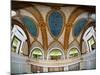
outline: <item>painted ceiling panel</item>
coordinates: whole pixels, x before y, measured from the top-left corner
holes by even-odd
[[[63,25],[63,16],[61,15],[62,14],[57,11],[55,11],[51,13],[49,17],[49,24],[50,30],[53,36],[58,37],[62,29]]]
[[[83,19],[78,20],[75,24],[75,26],[73,30],[73,35],[76,37],[78,37],[80,33],[86,24],[87,23],[87,19],[81,18]]]
[[[38,33],[37,34],[37,29],[36,24],[30,17],[26,16],[24,16],[22,20],[31,34],[33,37],[36,37]]]

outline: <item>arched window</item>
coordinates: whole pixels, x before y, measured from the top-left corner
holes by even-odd
[[[84,34],[83,32],[83,37],[82,37],[85,42],[86,42],[87,48],[87,52],[92,52],[90,51],[96,50],[96,33],[93,26],[92,26],[85,30]]]
[[[85,26],[87,22],[87,19],[83,18],[79,20],[75,23],[75,25],[73,29],[73,35],[74,37],[78,37],[80,34],[82,30]]]
[[[47,21],[48,19],[48,23],[51,34],[55,37],[58,37],[60,34],[64,24],[64,18],[61,12],[57,11],[52,11],[51,13],[50,11]]]
[[[49,55],[51,60],[57,60],[62,59],[63,55],[61,51],[58,49],[53,49],[50,53]]]
[[[95,50],[96,48],[96,44],[95,40],[93,36],[91,36],[88,40],[88,45],[92,48],[90,49]]]
[[[21,27],[17,25],[14,25],[11,33],[12,33],[11,36],[11,51],[17,53],[21,53],[22,51],[23,41],[24,43],[27,39],[27,37],[25,33]]]
[[[35,37],[38,35],[38,31],[37,26],[34,20],[27,16],[24,16],[22,20],[23,22],[26,26],[28,30],[34,38]]]
[[[79,56],[79,52],[77,48],[73,48],[69,51],[68,55],[69,53],[69,58],[75,57]]]
[[[32,58],[37,59],[43,59],[43,53],[39,48],[35,48],[34,50],[33,48],[32,54]]]
[[[16,53],[17,52],[18,53],[20,48],[21,42],[21,40],[16,36],[14,36],[11,44],[11,51]]]

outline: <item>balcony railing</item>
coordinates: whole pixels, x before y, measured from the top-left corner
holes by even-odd
[[[21,63],[26,63],[32,65],[42,66],[47,67],[54,66],[52,67],[64,66],[73,64],[83,61],[89,60],[87,59],[90,58],[92,59],[93,58],[94,59],[95,58],[95,54],[94,53],[96,52],[93,52],[91,53],[90,54],[77,57],[67,59],[53,60],[45,60],[47,59],[44,60],[40,59],[42,60],[36,59],[34,59],[26,57],[21,56],[17,54],[12,54],[12,62]],[[91,58],[91,54],[92,54],[92,58]],[[94,58],[93,57],[94,55]],[[86,60],[84,60],[84,59],[85,59]]]
[[[47,67],[51,67],[51,66],[55,67],[62,66],[66,66],[66,65],[75,63],[80,62],[80,57],[76,57],[78,58],[65,59],[55,60],[40,60],[28,59],[27,62],[29,64],[41,66]]]

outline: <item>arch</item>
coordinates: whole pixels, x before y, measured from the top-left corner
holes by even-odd
[[[80,43],[76,40],[78,39],[74,39],[69,45],[69,48],[68,49],[72,47],[77,47],[80,51]]]
[[[12,38],[11,47],[13,48],[11,48],[13,52],[15,52],[19,54],[29,55],[28,54],[28,48],[26,47],[27,48],[23,50],[24,42],[28,43],[26,42],[27,38],[27,37],[25,33],[22,29],[22,27],[21,29],[18,25],[14,25],[13,30],[12,28],[11,40]]]
[[[31,52],[32,54],[33,49],[38,48],[42,51],[43,55],[43,61],[45,57],[45,52],[42,44],[38,41],[33,41],[30,48],[30,53],[29,57],[31,57]]]
[[[25,25],[26,26],[28,30],[31,34],[33,37],[37,37],[38,33],[38,28],[36,23],[33,19],[28,16],[23,16],[22,20]]]
[[[31,50],[30,57],[37,59],[40,59],[44,60],[44,53],[42,49],[38,47],[35,47]]]
[[[50,34],[51,34],[53,38],[58,38],[61,34],[63,30],[65,22],[65,16],[63,12],[59,10],[52,10],[48,12],[47,15],[47,22],[48,28],[50,32]]]
[[[64,52],[59,48],[51,48],[48,52],[47,56],[47,60],[49,60],[50,59],[50,55],[55,57],[60,56],[62,56],[58,59],[65,59]],[[51,53],[53,54],[50,54]],[[57,60],[57,59],[56,58],[56,60]]]
[[[21,27],[15,24],[14,25],[13,30],[12,31],[16,30],[24,37],[25,37],[26,40],[27,38],[27,37],[25,33]]]
[[[81,54],[80,49],[80,45],[78,41],[75,39],[69,44],[69,48],[67,50],[66,55],[68,59],[69,55],[69,51],[73,48],[76,48],[78,51],[80,56]]]
[[[23,24],[16,20],[12,18],[12,24],[11,24],[13,29],[14,25],[20,26],[19,27],[19,29],[21,29],[20,33],[23,33],[21,34],[27,38],[26,40],[28,44],[28,54],[27,55],[25,54],[22,55],[28,56],[30,52],[29,51],[30,46],[30,42],[27,30],[24,26]]]
[[[80,41],[80,46],[81,54],[83,54],[82,51],[82,42],[84,41],[83,38],[83,37],[85,33],[88,29],[89,28],[93,26],[94,29],[96,26],[94,21],[90,21],[84,29],[81,36]],[[94,30],[95,32],[95,29]],[[87,52],[87,51],[86,50],[86,52]]]
[[[87,51],[88,50],[87,52],[90,52],[91,52],[91,51],[96,49],[96,43],[95,38],[96,40],[95,32],[93,26],[92,26],[88,28],[84,34],[83,39],[86,43],[87,47]]]
[[[80,56],[80,49],[79,51],[78,47],[74,46],[70,48],[69,49],[67,53],[67,58],[71,58]]]

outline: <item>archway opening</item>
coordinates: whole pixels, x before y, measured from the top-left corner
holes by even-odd
[[[62,59],[63,55],[61,51],[58,49],[54,49],[50,52],[49,56],[50,54],[50,59],[53,60],[57,60]]]
[[[78,57],[79,56],[79,52],[77,48],[71,48],[71,50],[69,52],[69,58]]]
[[[42,49],[36,48],[34,50],[33,48],[32,54],[32,58],[37,59],[43,59],[43,52],[40,50]]]

